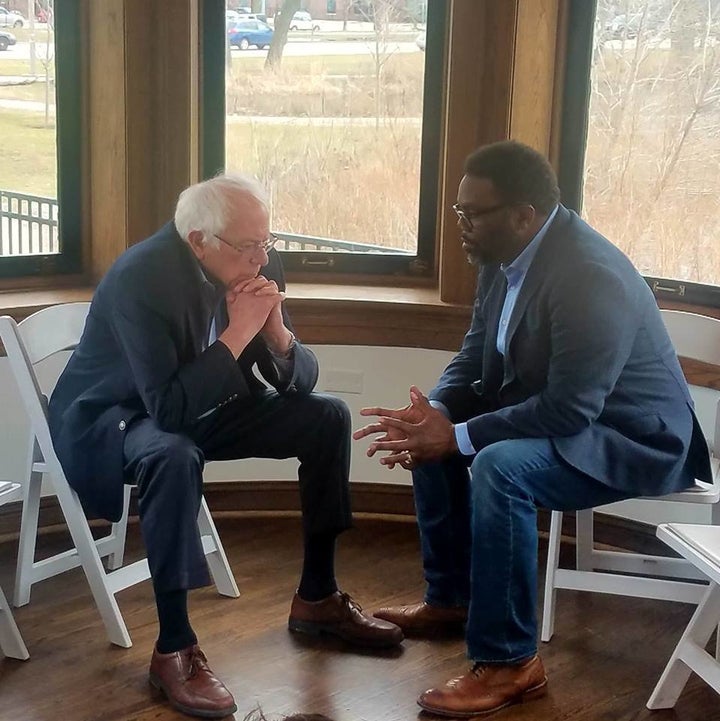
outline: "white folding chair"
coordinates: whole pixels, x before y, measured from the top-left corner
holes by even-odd
[[[13,617],[11,609],[3,592],[0,587],[0,649],[5,656],[22,660],[28,660],[29,654]],[[0,505],[21,499],[21,484],[0,481]]]
[[[657,530],[657,536],[689,562],[710,581],[709,587],[703,587],[704,595],[672,655],[647,703],[649,709],[666,709],[674,706],[693,671],[705,680],[716,692],[720,693],[720,662],[705,650],[708,641],[720,622],[720,527],[712,525],[674,524],[661,524]]]
[[[541,640],[547,642],[552,638],[554,627],[556,589],[568,589],[637,597],[698,603],[706,590],[706,586],[692,581],[707,579],[686,559],[671,558],[627,552],[594,549],[593,528],[594,509],[576,511],[576,565],[574,569],[559,569],[559,559],[563,513],[552,511],[548,546]],[[662,310],[661,313],[678,355],[720,366],[720,320],[685,312]],[[694,486],[681,492],[647,499],[654,501],[666,501],[696,504],[712,504],[713,523],[720,523],[720,486],[718,482],[718,467],[720,463],[720,402],[716,410],[714,436],[711,446],[714,483],[695,482]]]
[[[0,317],[0,335],[31,426],[30,442],[24,491],[19,553],[15,587],[14,606],[21,606],[29,602],[31,587],[35,583],[81,565],[85,573],[111,642],[122,647],[131,647],[132,643],[115,598],[116,593],[150,577],[147,559],[122,567],[130,494],[130,486],[126,487],[123,518],[112,526],[109,535],[95,541],[76,493],[69,486],[53,447],[47,422],[47,402],[39,384],[34,366],[55,354],[76,347],[82,333],[89,308],[89,303],[71,303],[49,307],[30,316],[18,325],[8,316]],[[41,486],[44,475],[48,478],[57,497],[75,547],[46,559],[35,561],[35,554]],[[237,598],[239,592],[213,521],[203,497],[198,519],[203,545],[212,577],[220,594]],[[106,572],[100,559],[107,556],[110,571]]]

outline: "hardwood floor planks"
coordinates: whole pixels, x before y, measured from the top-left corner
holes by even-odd
[[[253,517],[218,519],[218,526],[242,593],[239,599],[220,598],[212,588],[192,592],[190,603],[193,624],[211,664],[237,697],[237,720],[260,705],[272,721],[295,711],[324,713],[338,721],[407,721],[433,718],[419,713],[414,701],[421,691],[467,670],[462,638],[440,641],[406,640],[400,651],[356,652],[335,641],[320,642],[288,633],[285,622],[301,565],[300,523],[296,518]],[[26,663],[0,658],[0,721],[167,721],[180,718],[147,683],[147,665],[157,629],[150,583],[123,591],[118,598],[135,645],[129,650],[109,646],[82,572],[77,569],[35,586],[30,604],[15,613],[32,658]],[[720,721],[720,698],[697,678],[691,679],[675,710],[651,713],[643,706],[693,610],[689,605],[559,591],[555,638],[541,650],[550,679],[549,695],[541,700],[513,707],[491,718],[505,721]],[[338,580],[342,586],[370,610],[386,603],[419,600],[423,587],[416,528],[412,523],[362,518],[341,540],[337,554]],[[16,545],[0,544],[0,582],[10,597]],[[142,554],[137,524],[129,529],[128,561]],[[48,550],[58,545],[59,535],[49,535],[40,544]]]

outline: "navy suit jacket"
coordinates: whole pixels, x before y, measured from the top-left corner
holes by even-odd
[[[483,267],[480,273],[471,326],[458,353],[443,374],[429,398],[445,403],[454,422],[468,421],[468,434],[476,450],[506,439],[549,438],[559,456],[576,469],[616,489],[639,495],[660,495],[686,489],[696,479],[711,481],[708,447],[694,414],[686,382],[651,290],[625,255],[571,211],[560,206],[525,278],[508,324],[506,357],[496,351],[497,328],[505,296],[505,277],[497,264]]]
[[[260,335],[256,336],[237,361],[224,343],[216,342],[206,347],[212,317],[219,303],[224,303],[224,289],[206,278],[189,246],[178,234],[173,223],[168,223],[157,234],[127,250],[113,265],[95,291],[82,337],[52,393],[49,406],[49,423],[54,446],[70,485],[77,491],[85,508],[95,515],[115,521],[121,517],[124,479],[123,448],[124,432],[134,419],[149,415],[164,432],[187,433],[199,417],[211,409],[264,392],[265,386],[251,371],[256,364],[263,377],[281,393],[310,393],[317,381],[318,363],[312,352],[297,341],[294,352],[293,378],[281,382],[268,347]],[[280,256],[273,250],[262,273],[284,290],[285,285]]]

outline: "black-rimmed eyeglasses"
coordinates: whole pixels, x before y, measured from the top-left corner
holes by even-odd
[[[494,206],[480,210],[467,211],[462,208],[456,203],[452,207],[462,225],[464,225],[468,230],[472,229],[474,221],[502,209],[509,207],[512,204],[504,203],[498,204]]]

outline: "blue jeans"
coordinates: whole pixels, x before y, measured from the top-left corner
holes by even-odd
[[[482,449],[471,461],[470,470],[460,457],[421,466],[412,473],[427,592],[424,600],[435,606],[470,605],[466,636],[469,658],[473,661],[487,663],[510,663],[533,656],[537,651],[537,621],[536,616],[538,559],[537,506],[566,511],[593,507],[629,498],[628,494],[614,489],[572,468],[559,458],[548,439],[519,439],[499,442]]]

